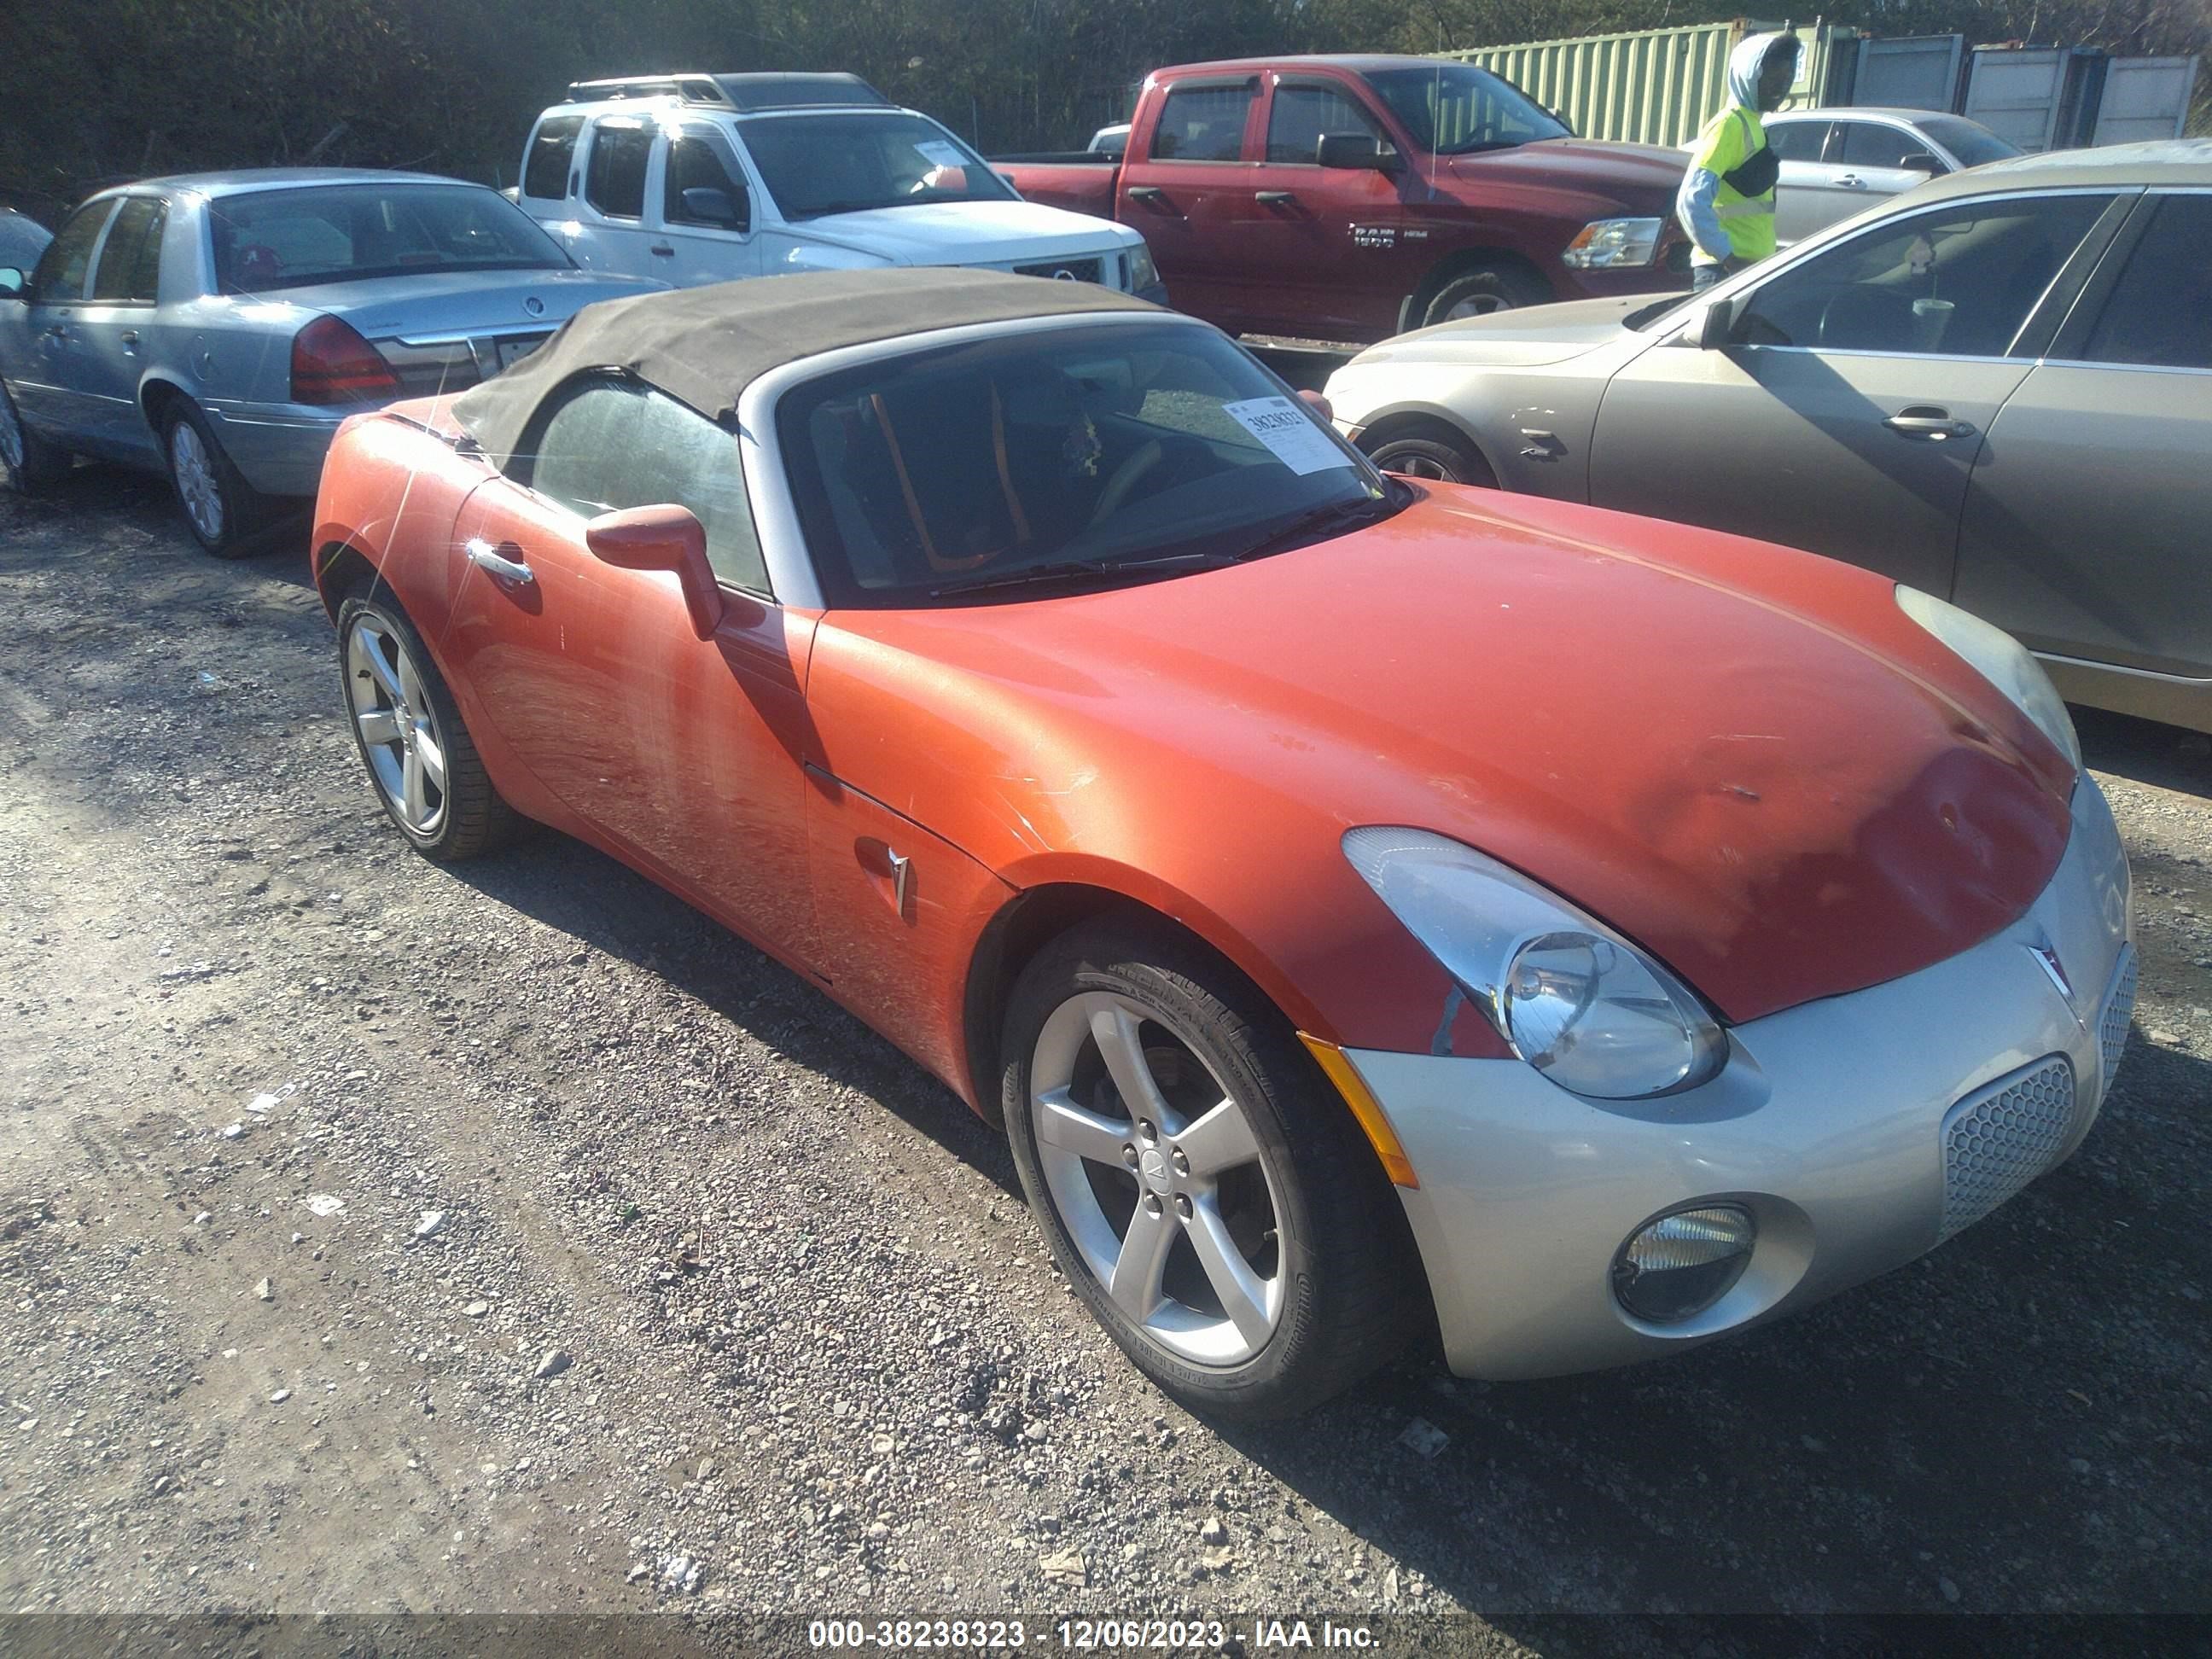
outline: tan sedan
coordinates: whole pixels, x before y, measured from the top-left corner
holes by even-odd
[[[2197,139],[2021,158],[1934,181],[1808,240],[1693,300],[1577,301],[1451,324],[1388,340],[1351,361],[1327,386],[1340,427],[1383,468],[1578,501],[1793,544],[1885,573],[1998,623],[2034,649],[2069,699],[2212,732],[2212,142]]]

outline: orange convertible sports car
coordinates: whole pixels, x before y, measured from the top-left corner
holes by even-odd
[[[1025,1189],[1065,1272],[1115,1340],[1160,1383],[1199,1408],[1252,1415],[1297,1410],[1364,1372],[1432,1316],[1455,1370],[1495,1379],[1601,1367],[1671,1351],[1801,1306],[1922,1254],[2065,1157],[2089,1128],[2125,1037],[2133,987],[2129,878],[2112,820],[2042,671],[2008,637],[1932,598],[1815,556],[1622,514],[1382,476],[1213,328],[1094,287],[965,270],[787,276],[594,305],[518,368],[464,394],[352,419],[332,450],[316,513],[314,574],[338,629],[346,703],[372,782],[400,830],[434,859],[481,852],[525,817],[560,827],[638,868],[805,974],[1007,1128]]]

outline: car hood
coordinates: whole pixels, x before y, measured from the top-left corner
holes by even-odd
[[[1662,197],[1670,203],[1686,171],[1687,156],[1679,150],[1656,146],[1565,138],[1532,142],[1506,149],[1439,158],[1443,175],[1473,185],[1564,189],[1644,203]]]
[[[281,290],[270,295],[305,312],[337,314],[371,341],[422,339],[501,332],[550,330],[594,301],[660,289],[666,285],[653,280],[574,269],[420,273]]]
[[[1661,296],[1639,294],[1522,307],[1433,325],[1400,335],[1358,353],[1346,366],[1370,366],[1396,360],[1482,367],[1536,367],[1563,362],[1623,337],[1626,316],[1657,303]]]
[[[1135,233],[1094,216],[1021,200],[915,204],[824,216],[796,222],[792,229],[807,236],[827,239],[906,264],[1012,265],[1075,257],[1104,257],[1137,240]]]
[[[839,776],[935,828],[976,822],[977,799],[996,791],[1036,841],[1150,839],[1165,861],[1213,839],[1206,880],[1227,890],[1264,866],[1274,909],[1369,904],[1335,847],[1346,827],[1408,824],[1455,837],[1527,872],[1654,951],[1735,1022],[1911,973],[1993,935],[2025,912],[2055,871],[2069,834],[2072,767],[2002,696],[1899,611],[1887,581],[1783,548],[1584,507],[1444,487],[1370,530],[1241,566],[1103,592],[936,611],[834,613],[815,652],[830,726],[860,734],[829,757]],[[896,744],[836,715],[856,652],[906,663],[898,696],[945,734]],[[1358,940],[1309,954],[1373,958]],[[995,759],[947,760],[962,744],[995,750]]]

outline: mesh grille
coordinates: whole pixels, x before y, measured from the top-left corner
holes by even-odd
[[[2128,1037],[2137,978],[2137,958],[2131,944],[2124,948],[2108,993],[2100,1020],[2099,1034],[2101,1051],[2104,1087],[2108,1091]]]
[[[2054,1055],[2033,1065],[1985,1092],[1954,1109],[1944,1126],[1945,1201],[1939,1241],[1979,1220],[2043,1172],[2067,1140],[2075,1110],[2075,1092],[2072,1066],[2064,1057]]]

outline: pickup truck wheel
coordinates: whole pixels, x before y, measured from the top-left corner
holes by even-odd
[[[70,471],[74,460],[70,454],[24,427],[4,384],[0,386],[0,471],[10,492],[26,495],[36,494],[59,482]]]
[[[1423,316],[1423,326],[1478,317],[1545,302],[1551,297],[1540,283],[1510,268],[1496,267],[1471,270],[1447,281],[1431,298]]]
[[[1497,479],[1484,459],[1462,440],[1431,427],[1386,438],[1369,452],[1371,461],[1382,471],[1419,479],[1496,488]]]

